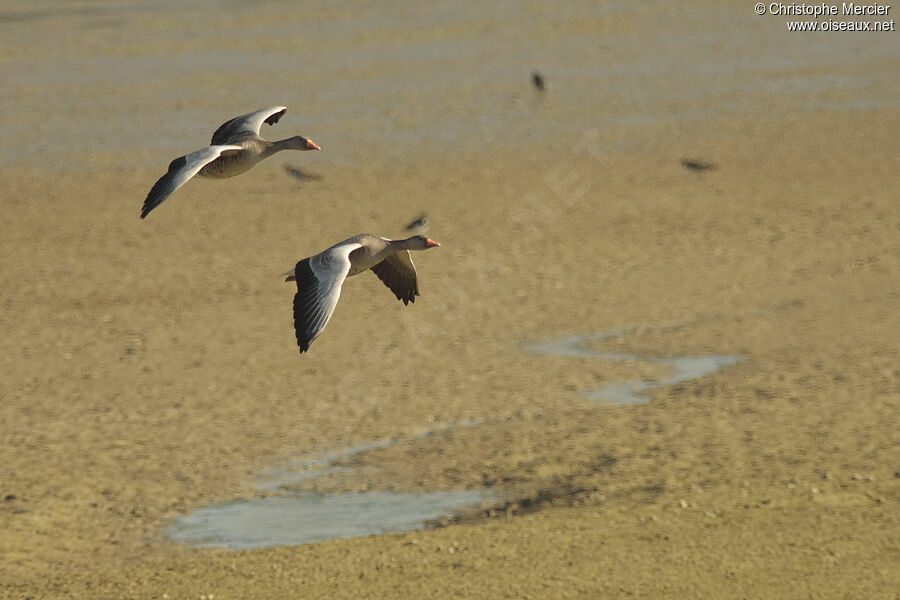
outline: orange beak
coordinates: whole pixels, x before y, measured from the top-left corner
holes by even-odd
[[[321,150],[321,147],[311,140],[307,139],[306,144],[307,149],[314,150]]]
[[[426,238],[426,247],[428,248],[435,247],[439,247],[440,245],[439,243],[430,239]]]

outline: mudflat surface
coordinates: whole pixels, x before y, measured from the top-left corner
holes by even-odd
[[[692,4],[662,23],[650,8],[611,11],[589,3],[543,8],[468,3],[427,11],[392,5],[354,9],[311,3],[301,14],[293,4],[124,5],[86,4],[41,3],[0,12],[4,140],[0,279],[0,596],[12,598],[184,598],[609,597],[894,598],[900,585],[898,542],[900,365],[900,126],[897,33],[789,34],[775,17],[752,15],[752,7]],[[295,486],[324,493],[490,489],[503,498],[419,531],[236,552],[180,546],[165,536],[173,517],[209,503],[256,495],[265,470],[349,446],[390,439],[396,442],[338,460],[343,470]],[[333,319],[307,355],[298,355],[291,325],[292,288],[277,277],[298,260],[360,231],[400,238],[405,224],[424,211],[440,248],[415,255],[422,297],[406,308],[373,276],[349,279]],[[142,198],[172,158],[202,146],[219,123],[242,112],[282,103],[290,110],[266,137],[309,136],[325,151],[277,155],[233,181],[191,181],[141,222]],[[653,362],[535,354],[529,344],[610,330],[619,334],[584,342],[591,351],[652,359],[712,355],[744,356],[712,375],[652,390],[650,402],[617,407],[587,400],[586,394],[617,382],[668,377]],[[530,86],[534,67],[552,83],[543,93]],[[680,164],[685,158],[716,164],[700,174]],[[285,164],[319,177],[297,181]]]

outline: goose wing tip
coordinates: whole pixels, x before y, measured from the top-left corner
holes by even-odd
[[[276,106],[269,109],[269,116],[265,118],[263,122],[271,126],[275,125],[286,112],[287,107],[283,106]]]
[[[140,215],[140,219],[145,219],[153,209],[161,203],[161,201],[151,195],[148,195],[143,204]]]

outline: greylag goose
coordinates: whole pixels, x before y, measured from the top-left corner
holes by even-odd
[[[213,135],[209,146],[173,160],[169,165],[167,173],[156,182],[145,199],[141,213],[142,219],[177,189],[196,175],[214,178],[227,178],[246,172],[259,162],[277,152],[284,150],[322,150],[314,141],[302,136],[294,136],[280,141],[270,142],[260,137],[259,133],[263,122],[273,126],[285,113],[287,107],[279,106],[259,110],[231,119],[219,127]]]
[[[294,326],[300,353],[307,351],[312,341],[319,336],[331,317],[339,299],[343,282],[346,278],[370,269],[405,305],[415,301],[415,296],[419,295],[416,270],[409,254],[409,250],[424,250],[441,245],[425,236],[414,236],[401,240],[392,240],[368,234],[359,234],[341,242],[316,255],[300,260],[294,268],[284,273],[286,282],[296,281],[298,289],[293,302]]]

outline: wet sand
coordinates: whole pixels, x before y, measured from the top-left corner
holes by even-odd
[[[900,402],[900,232],[896,47],[836,35],[833,48],[872,50],[816,64],[801,48],[821,40],[778,37],[774,21],[747,20],[700,3],[670,23],[709,32],[726,24],[756,28],[784,47],[786,67],[709,34],[727,74],[731,55],[744,58],[730,88],[722,75],[689,68],[678,81],[650,77],[642,96],[638,70],[616,69],[609,55],[640,66],[641,41],[662,54],[679,43],[636,13],[606,14],[586,3],[558,15],[503,6],[484,13],[311,8],[303,18],[273,2],[269,13],[188,14],[182,23],[160,8],[58,10],[3,18],[0,46],[10,81],[1,103],[21,110],[1,131],[26,141],[27,155],[3,154],[0,431],[0,596],[41,598],[496,597],[894,598],[899,588],[897,415]],[[164,536],[173,517],[212,502],[255,496],[261,472],[301,457],[391,437],[398,443],[348,457],[340,464],[355,467],[297,485],[320,493],[494,489],[506,499],[445,520],[430,530],[238,552],[180,546]],[[308,354],[298,355],[291,325],[292,288],[276,276],[302,258],[363,230],[392,237],[424,210],[441,248],[416,256],[422,298],[405,308],[372,276],[349,279],[334,318]],[[244,110],[284,103],[290,110],[267,137],[308,134],[325,152],[278,155],[233,181],[191,181],[142,222],[137,217],[146,192],[173,157],[201,146],[218,123]],[[667,376],[656,365],[532,353],[530,343],[620,329],[627,333],[590,343],[591,350],[653,358],[727,354],[746,358],[712,375],[655,389],[647,403],[616,407],[588,400],[584,394],[616,382]],[[234,18],[248,27],[229,55],[213,51],[216,35],[234,33]],[[718,168],[698,174],[680,165],[684,158],[712,161]],[[428,22],[402,42],[392,33],[415,18]],[[416,434],[473,419],[480,424],[423,437]],[[286,163],[322,177],[299,182],[283,170]],[[552,83],[543,93],[530,86],[534,67]],[[247,80],[235,87],[226,68],[236,64]]]

